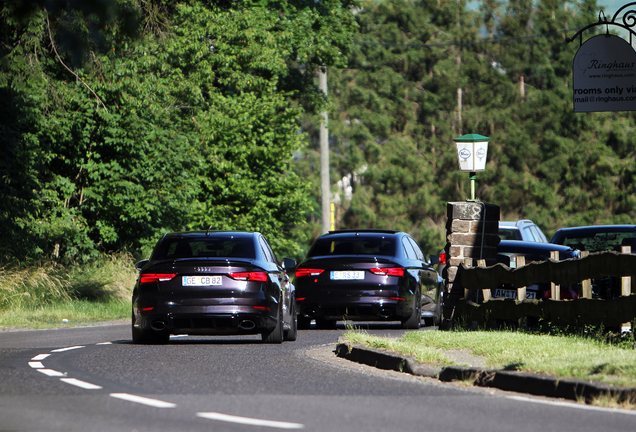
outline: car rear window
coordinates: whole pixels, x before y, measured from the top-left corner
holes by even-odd
[[[244,258],[255,259],[255,250],[252,238],[186,238],[184,239],[168,239],[160,244],[155,251],[153,259],[171,259],[201,257]]]
[[[379,255],[394,256],[396,252],[396,243],[395,238],[379,237],[368,238],[357,236],[358,237],[336,238],[326,238],[318,239],[309,251],[307,256],[310,257],[336,255]]]
[[[632,251],[636,251],[636,238],[634,232],[605,232],[583,231],[577,232],[569,232],[554,241],[556,243],[560,244],[584,251],[596,252],[603,251],[620,251],[622,246],[632,246]]]
[[[501,240],[522,240],[521,232],[517,229],[515,229],[499,228],[498,233]]]

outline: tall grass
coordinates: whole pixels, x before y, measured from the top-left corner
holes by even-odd
[[[89,264],[63,266],[55,263],[27,266],[6,265],[0,269],[0,326],[31,326],[42,327],[37,323],[52,323],[61,322],[63,318],[69,322],[118,319],[130,316],[130,300],[137,273],[134,267],[134,259],[129,253],[105,255]]]

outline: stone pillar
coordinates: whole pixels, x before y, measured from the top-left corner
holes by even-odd
[[[464,290],[460,280],[456,280],[458,266],[464,263],[467,258],[472,260],[471,265],[477,265],[477,260],[484,259],[487,266],[497,264],[497,249],[500,239],[498,233],[498,224],[500,217],[500,206],[478,202],[456,202],[447,204],[447,243],[445,249],[447,260],[447,264],[442,273],[445,285],[444,300],[444,321],[455,320],[455,309],[458,301],[464,297]],[[479,293],[475,292],[470,298],[476,300]]]

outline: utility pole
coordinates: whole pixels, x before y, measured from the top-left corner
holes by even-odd
[[[319,130],[320,144],[321,181],[321,191],[322,197],[321,201],[322,211],[322,233],[328,232],[332,227],[331,217],[330,188],[329,146],[328,137],[328,114],[326,109],[321,113],[322,119]],[[319,88],[327,98],[327,75],[326,68],[318,70]]]

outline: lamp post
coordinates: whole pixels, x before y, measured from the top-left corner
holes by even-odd
[[[471,197],[469,201],[478,201],[475,197],[475,190],[476,172],[485,170],[489,138],[478,134],[467,134],[453,139],[456,144],[460,170],[466,172],[470,172],[471,188]]]

